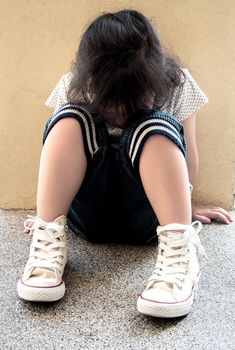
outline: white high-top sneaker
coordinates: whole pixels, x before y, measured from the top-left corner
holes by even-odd
[[[65,290],[65,285],[62,278],[65,266],[67,261],[66,224],[67,220],[65,215],[61,215],[52,222],[45,222],[38,216],[25,220],[24,227],[29,231],[33,230],[33,239],[30,248],[30,254],[23,273],[17,284],[18,295],[23,299],[32,301],[49,302],[59,300],[64,296]]]
[[[203,246],[201,245],[198,233],[202,228],[202,222],[196,221],[190,225],[186,225],[174,223],[157,227],[157,232],[159,239],[158,253],[156,265],[152,275],[149,279],[146,288],[138,298],[137,303],[137,308],[140,313],[156,317],[161,317],[166,318],[183,316],[189,313],[193,304],[194,294],[197,288],[200,275],[200,268],[197,256],[197,252],[206,256]],[[196,230],[193,226],[198,224]]]

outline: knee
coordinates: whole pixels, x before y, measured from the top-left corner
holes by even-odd
[[[178,121],[167,115],[161,115],[161,114],[156,117],[153,117],[142,121],[135,127],[130,135],[130,139],[128,153],[132,164],[134,168],[138,169],[139,165],[140,155],[144,149],[157,147],[163,149],[163,147],[172,147],[174,144],[178,147],[185,157],[186,153],[186,144],[184,138],[183,129],[181,125]]]
[[[98,131],[91,114],[80,106],[71,104],[66,104],[59,109],[48,121],[45,127],[43,135],[43,145],[46,140],[49,134],[54,135],[53,137],[61,140],[68,141],[71,145],[71,141],[77,144],[83,143],[87,159],[93,158],[94,154],[98,151],[99,147],[97,137]]]
[[[174,144],[167,136],[157,133],[149,136],[146,140],[143,145],[143,149],[147,148],[151,148],[153,147],[157,148],[167,146],[173,146]]]
[[[61,119],[56,122],[51,129],[50,132],[51,135],[55,134],[56,136],[57,137],[66,138],[70,141],[73,137],[77,138],[79,136],[83,137],[82,136],[82,131],[80,123],[75,119],[72,117],[67,117],[62,119]]]
[[[78,121],[73,118],[67,118],[67,117],[59,120],[54,124],[45,132],[43,140],[43,147],[49,144],[56,147],[61,150],[66,148],[67,150],[72,149],[76,150],[77,149],[84,149],[82,133],[81,127]]]
[[[169,154],[176,155],[179,151],[181,154],[179,145],[170,138],[165,135],[160,134],[156,134],[150,135],[143,144],[140,154],[140,158],[145,156],[146,155],[152,155],[156,157],[161,157],[161,158]]]

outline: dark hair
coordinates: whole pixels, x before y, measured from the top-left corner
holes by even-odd
[[[117,125],[120,120],[123,125],[134,116],[135,112],[145,108],[159,109],[168,105],[174,93],[174,87],[183,85],[182,77],[184,75],[179,63],[175,58],[166,53],[155,30],[148,19],[138,11],[130,10],[123,10],[113,13],[106,13],[96,18],[88,27],[82,37],[72,68],[72,77],[67,95],[68,101],[85,105],[90,111],[94,113],[97,120],[102,119]],[[120,111],[122,116],[121,120],[117,117]]]

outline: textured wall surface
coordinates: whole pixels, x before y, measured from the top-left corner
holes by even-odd
[[[185,0],[138,0],[134,1],[82,0],[39,0],[1,0],[0,5],[1,18],[0,27],[1,49],[0,62],[1,81],[0,90],[1,97],[0,105],[0,208],[34,208],[36,201],[36,189],[43,128],[52,111],[44,106],[44,102],[61,75],[69,70],[82,33],[91,20],[104,11],[113,11],[123,8],[133,8],[141,11],[153,20],[165,45],[175,52],[190,70],[193,76],[207,95],[210,102],[199,111],[197,122],[197,137],[200,163],[198,180],[193,193],[193,201],[214,204],[228,209],[232,208],[233,200],[235,149],[235,123],[234,119],[235,101],[234,95],[235,85],[235,47],[234,43],[235,31],[234,23],[235,9],[235,2],[230,0]]]

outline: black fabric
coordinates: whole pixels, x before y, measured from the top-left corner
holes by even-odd
[[[157,241],[156,229],[159,223],[146,195],[138,172],[138,163],[133,165],[129,156],[129,150],[130,144],[133,134],[140,123],[151,115],[153,119],[153,112],[157,112],[158,119],[160,111],[147,110],[142,114],[138,116],[123,132],[120,138],[118,149],[111,147],[110,138],[105,123],[100,123],[96,125],[97,135],[99,142],[99,148],[92,158],[88,158],[88,165],[84,180],[78,192],[72,202],[67,216],[68,222],[68,226],[79,236],[92,242],[122,242],[138,244],[143,244]],[[183,129],[180,123],[174,118],[163,113],[159,116],[169,121],[177,127],[184,147],[182,150],[182,145],[178,145],[180,149],[185,155],[186,147],[184,140]],[[44,133],[43,142],[45,142],[49,129],[47,123]],[[138,159],[143,145],[143,141],[138,150]],[[85,134],[83,131],[83,138]]]

